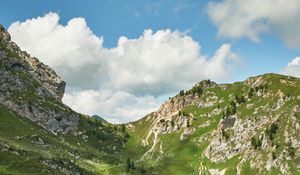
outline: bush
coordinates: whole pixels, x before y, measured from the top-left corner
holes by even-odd
[[[253,97],[254,93],[254,89],[253,88],[250,88],[249,92],[248,90],[248,98],[249,98]]]
[[[272,155],[272,159],[275,160],[276,158],[276,154],[273,150]]]
[[[240,96],[236,95],[235,98],[236,103],[241,104],[246,102],[245,98],[243,97],[245,96]]]
[[[171,126],[174,127],[175,125],[175,123],[173,119],[171,121]]]
[[[185,127],[190,127],[191,126],[190,121],[191,120],[187,119],[187,125],[186,123],[187,126]]]
[[[122,124],[121,127],[121,132],[125,133],[126,129],[125,124]]]
[[[254,137],[252,137],[251,140],[251,144],[254,148],[254,149],[258,150],[257,149],[261,148],[262,142],[262,140],[261,139],[257,139]]]
[[[295,156],[295,148],[291,146],[291,145],[290,141],[287,146],[287,149],[288,155],[292,158],[296,157]]]
[[[222,114],[224,115],[222,117],[223,119],[231,115],[234,115],[237,111],[237,107],[235,102],[233,101],[230,102],[230,107],[226,107],[225,112],[224,110]]]
[[[222,131],[222,135],[225,139],[227,141],[230,137],[230,136],[223,128]]]
[[[275,135],[278,128],[278,124],[276,123],[272,123],[270,127],[266,130],[266,135],[271,139],[269,140],[273,140],[273,135]]]

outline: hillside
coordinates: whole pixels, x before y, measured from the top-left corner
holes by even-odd
[[[231,84],[218,84],[208,80],[201,81],[189,90],[183,91],[166,101],[158,110],[151,113],[140,120],[123,125],[110,124],[98,116],[88,116],[77,113],[61,102],[66,84],[60,76],[52,69],[27,53],[23,51],[11,41],[8,32],[0,25],[0,170],[0,174],[18,175],[47,174],[144,174],[174,174],[179,175],[202,174],[222,175],[243,174],[299,174],[300,160],[300,124],[300,79],[276,74],[267,74],[249,78],[244,81]]]
[[[4,28],[0,25],[0,75],[1,79],[0,88],[0,174],[26,174],[30,175],[35,174],[117,174],[125,170],[123,164],[123,158],[119,154],[124,148],[124,144],[127,138],[127,134],[123,131],[121,126],[115,125],[79,114],[75,112],[61,102],[66,83],[49,67],[20,49],[17,45],[10,41],[10,36]]]
[[[194,86],[191,90],[185,91],[170,99],[157,110],[138,121],[127,125],[131,130],[132,137],[128,141],[127,151],[142,167],[147,167],[151,174],[247,174],[299,174],[300,150],[299,124],[300,116],[300,79],[274,74],[267,74],[249,78],[245,81],[232,84],[217,84],[208,80],[203,81]]]

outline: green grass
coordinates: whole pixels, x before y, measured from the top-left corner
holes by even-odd
[[[114,145],[119,152],[123,150],[123,134],[118,132],[107,126],[101,126],[102,129],[98,128],[99,126],[92,122],[81,121],[85,127],[89,126],[89,130],[95,130],[103,135],[96,136],[99,137],[106,137],[106,141],[100,141],[100,139],[95,138],[97,133],[92,132],[88,133],[89,139],[88,141],[83,140],[80,136],[75,137],[70,135],[62,136],[56,136],[46,131],[32,122],[25,118],[18,116],[4,107],[0,106],[0,149],[0,163],[0,172],[3,174],[40,174],[41,171],[46,171],[46,174],[59,174],[59,171],[45,165],[41,162],[46,160],[54,162],[68,162],[77,171],[83,172],[85,174],[93,173],[100,174],[106,172],[106,174],[111,174],[111,172],[119,172],[123,170],[123,163],[119,154],[113,153],[112,149]],[[47,146],[40,146],[34,143],[35,138],[42,138]],[[6,144],[8,146],[8,150],[4,149]],[[63,167],[67,165],[61,164]]]
[[[236,96],[242,96],[246,97],[250,88],[246,83],[240,82],[230,85],[225,85],[227,90],[223,90],[220,86],[206,89],[205,88],[199,99],[206,99],[213,93],[220,99],[224,101],[215,104],[211,107],[203,108],[199,108],[194,105],[185,106],[181,111],[186,114],[191,119],[193,115],[192,126],[196,129],[193,133],[187,140],[182,141],[179,139],[182,131],[168,134],[163,134],[159,136],[159,141],[151,158],[138,163],[142,166],[149,172],[159,174],[199,174],[198,169],[201,164],[209,169],[217,169],[220,171],[226,169],[225,174],[229,175],[237,173],[236,167],[240,163],[243,153],[236,154],[233,158],[227,160],[223,163],[214,163],[204,156],[204,152],[210,141],[200,143],[196,140],[202,136],[209,137],[209,134],[217,128],[222,117],[222,113],[207,118],[207,114],[218,107],[224,110]],[[279,128],[274,135],[274,144],[280,144],[276,151],[277,155],[286,147],[284,133],[287,129],[290,130],[294,128],[288,125],[286,116],[289,115],[291,110],[295,105],[300,104],[300,100],[295,99],[295,96],[299,95],[300,80],[294,78],[272,74],[262,75],[262,84],[267,87],[259,87],[255,91],[261,91],[265,94],[276,94],[280,89],[285,95],[294,97],[292,101],[289,101],[277,111],[273,111],[269,109],[276,104],[279,97],[275,96],[264,97],[255,95],[237,106],[237,115],[241,120],[246,120],[263,116],[275,117],[279,114]],[[141,144],[141,140],[145,138],[148,131],[147,129],[151,126],[151,121],[144,118],[132,124],[137,128],[131,134],[131,138],[126,146],[126,150],[130,150],[129,156],[136,158],[140,157],[148,150],[137,146],[136,144]],[[272,168],[270,172],[264,170],[260,172],[256,169],[252,169],[247,161],[242,166],[241,174],[277,174],[281,171],[276,168]],[[292,160],[288,161],[292,174],[300,174],[295,165],[298,160]],[[269,152],[265,150],[258,150],[259,154],[262,154],[265,158]],[[209,126],[199,128],[198,126],[210,120]],[[163,155],[159,154],[161,141],[163,144]],[[261,134],[265,133],[265,128],[255,131]],[[281,82],[290,81],[295,82],[291,85]],[[254,104],[248,110],[247,106],[248,104]],[[234,133],[232,130],[228,131],[232,137]],[[256,108],[258,108],[257,114],[253,114]],[[300,114],[296,114],[297,121],[299,119]],[[267,107],[266,110],[262,110],[263,105]],[[266,128],[270,127],[267,124]]]

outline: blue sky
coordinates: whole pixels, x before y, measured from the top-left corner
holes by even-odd
[[[245,14],[250,17],[244,20],[249,20],[246,26],[242,23],[241,12],[245,6],[245,4],[229,0],[210,1],[182,0],[155,0],[151,1],[141,0],[132,0],[128,1],[120,0],[83,1],[75,0],[42,0],[44,1],[32,0],[23,1],[15,0],[8,0],[1,2],[0,13],[0,23],[7,28],[16,21],[25,22],[25,20],[43,16],[51,12],[56,13],[60,18],[59,25],[66,26],[71,19],[79,17],[85,20],[87,26],[92,32],[96,36],[104,39],[103,48],[109,49],[116,48],[120,37],[124,36],[128,39],[136,39],[143,35],[145,29],[150,29],[154,32],[162,30],[179,31],[190,37],[201,46],[201,55],[206,56],[208,58],[213,57],[216,51],[224,44],[230,44],[232,52],[238,55],[239,61],[230,75],[225,78],[215,79],[215,81],[222,82],[226,82],[241,81],[250,76],[271,72],[278,73],[282,72],[293,59],[300,55],[299,50],[300,48],[298,40],[294,42],[289,40],[289,31],[286,29],[290,24],[291,28],[300,29],[299,18],[300,15],[296,12],[294,16],[283,16],[283,22],[277,22],[281,20],[273,11],[262,14],[254,10]],[[264,3],[269,3],[274,6],[274,10],[280,11],[284,13],[284,10],[290,11],[288,6],[276,5],[285,1],[281,0],[274,0],[276,1],[265,0]],[[159,102],[165,100],[167,96],[175,93],[174,88],[170,92],[147,94],[146,96],[157,98]],[[219,34],[222,27],[228,28],[227,21],[231,24],[232,31],[239,29],[236,34],[230,31]],[[234,7],[228,14],[219,13],[223,8]],[[297,1],[291,0],[291,4],[295,7],[300,6]],[[289,74],[297,75],[298,66]],[[17,43],[22,46],[22,40],[16,37]],[[69,90],[73,92],[81,87],[74,87]],[[253,30],[254,35],[249,34],[247,30]],[[200,76],[199,80],[207,78],[204,76]],[[129,87],[128,93],[134,94]],[[247,0],[249,6],[251,7],[251,1]],[[212,3],[209,14],[209,3]],[[255,37],[257,33],[259,40],[258,42]],[[216,6],[222,4],[222,9]],[[52,64],[45,59],[46,64]],[[294,37],[299,37],[296,32]],[[13,37],[19,35],[13,33]],[[135,95],[139,98],[141,94]],[[218,14],[215,17],[212,13]],[[233,21],[238,21],[236,25]],[[85,113],[95,113],[94,111]],[[103,113],[100,111],[95,111],[98,113]],[[103,90],[103,87],[97,89]]]
[[[60,22],[64,24],[73,17],[81,17],[85,18],[89,26],[96,35],[104,37],[104,44],[107,48],[115,46],[120,36],[126,36],[129,38],[137,38],[146,29],[151,29],[155,31],[161,29],[168,29],[186,31],[197,41],[201,44],[203,54],[212,55],[217,48],[224,42],[232,44],[234,50],[240,54],[243,59],[244,63],[243,67],[234,75],[227,80],[225,80],[230,82],[238,80],[243,80],[249,76],[271,72],[279,72],[294,58],[299,55],[299,49],[291,49],[286,47],[281,40],[272,34],[261,34],[262,38],[260,43],[253,42],[248,39],[224,39],[216,37],[217,30],[208,17],[206,10],[208,1],[186,0],[188,1],[176,0],[168,1],[156,0],[152,1],[140,0],[132,0],[128,1],[120,0],[83,1],[75,0],[50,0],[43,1],[33,0],[22,1],[14,0],[7,0],[2,3],[0,8],[1,24],[7,27],[12,23],[16,21],[22,21],[45,14],[51,11],[59,13],[60,17]]]

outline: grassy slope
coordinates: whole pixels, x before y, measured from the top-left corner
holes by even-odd
[[[223,163],[217,164],[210,162],[203,154],[203,152],[208,145],[208,141],[205,141],[200,143],[196,141],[199,137],[209,133],[216,128],[222,116],[221,115],[213,116],[209,118],[203,116],[219,106],[222,109],[230,104],[230,95],[245,96],[249,91],[250,87],[243,83],[236,83],[227,86],[229,87],[224,91],[219,87],[212,88],[206,91],[214,92],[220,99],[224,99],[224,102],[216,104],[212,107],[204,108],[198,108],[195,106],[186,106],[182,111],[187,113],[191,113],[195,116],[192,125],[198,129],[186,140],[182,141],[179,139],[182,131],[175,133],[161,135],[160,140],[163,144],[163,156],[159,156],[159,143],[152,159],[143,161],[137,163],[146,169],[147,174],[199,174],[198,170],[200,166],[210,169],[217,169],[221,170],[226,169],[225,174],[236,174],[236,167],[240,160],[239,155],[232,158]],[[264,81],[268,83],[268,86],[266,90],[275,94],[280,90],[286,95],[291,96],[299,96],[300,80],[295,78],[272,74],[263,75]],[[144,150],[136,146],[137,143],[141,144],[141,140],[145,137],[147,131],[145,128],[149,128],[150,124],[145,118],[137,122],[133,123],[138,129],[135,130],[136,133],[132,133],[127,146],[127,153],[137,161],[149,147]],[[263,111],[259,111],[259,115],[266,115],[273,116],[281,112],[282,114],[279,119],[280,124],[279,129],[275,135],[275,142],[279,144],[278,152],[287,146],[284,142],[284,130],[291,129],[286,122],[286,116],[294,105],[300,104],[300,100],[295,99],[287,103],[277,112],[271,113]],[[271,97],[265,98],[254,96],[247,102],[238,106],[237,112],[240,117],[245,119],[251,117],[255,117],[253,114],[255,108],[269,104],[274,104],[278,99],[278,97]],[[242,168],[242,174],[257,174],[258,171],[249,167],[249,162],[246,162]],[[296,159],[288,161],[291,166],[291,170],[293,174],[300,174],[294,163],[300,160]],[[197,126],[209,120],[211,122],[209,126],[202,128],[197,128]],[[274,168],[269,172],[260,172],[264,174],[278,174],[279,170]],[[208,97],[209,93],[204,92],[201,98],[204,99]],[[279,80],[284,80],[293,82],[293,85],[282,82]],[[254,104],[250,110],[246,108],[246,104]],[[299,119],[300,115],[297,113],[297,119]],[[259,151],[264,154],[263,150]]]
[[[105,122],[99,122],[87,116],[81,115],[80,123],[77,132],[77,136],[70,134],[57,136],[43,129],[34,123],[25,118],[18,116],[5,107],[0,106],[0,174],[59,174],[58,167],[81,172],[84,174],[120,174],[124,171],[123,158],[120,154],[124,148],[124,142],[127,140],[126,133],[121,132],[121,126],[117,125],[113,125]],[[45,110],[49,109],[62,112],[67,117],[71,116],[76,113],[51,97],[41,97],[36,93],[36,89],[41,86],[28,72],[11,68],[6,65],[7,61],[11,58],[20,58],[19,54],[14,50],[8,47],[8,43],[0,39],[0,49],[6,58],[0,60],[0,69],[5,71],[15,77],[17,77],[28,85],[26,88],[18,89],[13,91],[9,90],[12,95],[8,98],[18,103],[31,105],[32,104],[39,105]],[[38,143],[41,139],[44,143],[40,145]],[[12,85],[13,82],[6,82]],[[45,166],[46,163],[51,165]]]
[[[226,169],[226,174],[236,174],[235,168],[239,162],[239,155],[225,162],[220,164],[211,163],[203,154],[209,142],[197,142],[198,138],[207,134],[216,129],[222,116],[218,115],[206,118],[206,114],[218,107],[223,108],[229,105],[229,96],[232,94],[241,96],[246,94],[250,90],[247,85],[240,83],[236,83],[232,85],[228,85],[228,89],[224,91],[219,87],[212,88],[207,91],[214,92],[220,99],[224,99],[224,102],[205,108],[198,108],[192,105],[186,107],[181,110],[188,114],[192,113],[194,117],[192,124],[197,130],[186,140],[179,140],[182,131],[175,133],[162,135],[160,139],[163,144],[163,155],[159,158],[159,146],[157,146],[153,158],[145,161],[138,161],[140,158],[150,147],[141,147],[141,141],[146,135],[151,122],[143,119],[134,123],[136,129],[134,133],[128,130],[130,136],[123,151],[123,144],[126,140],[126,134],[121,132],[121,126],[104,123],[100,123],[83,115],[79,127],[79,132],[85,133],[78,136],[68,135],[60,136],[56,136],[48,132],[25,118],[16,115],[5,107],[1,106],[0,111],[0,174],[59,174],[58,169],[52,168],[41,163],[48,160],[52,164],[82,172],[84,174],[121,174],[125,172],[124,162],[128,157],[136,163],[136,169],[127,174],[198,174],[199,168],[201,166],[211,169],[217,169],[221,170]],[[254,108],[265,105],[274,103],[278,97],[262,98],[255,96],[248,101],[238,107],[238,113],[241,118],[253,117]],[[266,81],[272,84],[268,86],[268,91],[277,92],[280,88],[283,93],[293,96],[299,95],[298,89],[300,86],[300,81],[296,79],[291,80],[296,83],[294,86],[287,86],[280,83],[278,75],[267,76]],[[283,115],[278,133],[275,136],[275,141],[279,143],[278,152],[286,146],[283,143],[283,132],[288,125]],[[250,169],[249,162],[246,162],[242,168],[242,174],[256,174],[258,170]],[[281,110],[283,113],[289,110],[294,104],[300,104],[300,100],[294,100],[284,105]],[[40,138],[46,143],[43,145],[36,145],[36,139]],[[210,125],[203,128],[196,127],[210,120]],[[298,171],[291,160],[290,165],[295,167],[292,171],[296,175]],[[265,174],[277,174],[279,169],[275,169]],[[246,105],[254,103],[253,108],[247,110]],[[204,92],[200,98],[207,98],[209,93]],[[300,115],[297,113],[297,119],[300,120]],[[88,139],[84,138],[83,135],[87,135]],[[49,108],[54,104],[49,103]]]
[[[85,118],[81,123],[81,129],[88,132],[89,139],[85,140],[80,136],[75,137],[70,135],[62,136],[56,136],[50,133],[28,120],[22,117],[16,115],[5,107],[0,106],[0,174],[43,174],[42,172],[49,174],[59,174],[58,170],[42,164],[43,161],[49,161],[53,164],[57,165],[78,171],[84,174],[121,174],[124,170],[122,162],[122,157],[114,153],[113,146],[117,150],[122,151],[123,134],[118,131],[118,127],[100,125],[91,121],[87,123]],[[41,145],[37,144],[38,138],[41,138],[45,143]]]

